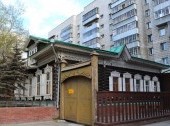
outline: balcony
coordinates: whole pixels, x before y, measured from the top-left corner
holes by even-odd
[[[111,3],[111,8],[112,8],[116,6],[125,1],[127,0],[120,0],[116,2],[112,4]]]
[[[96,48],[100,49],[101,47],[102,46],[98,43],[94,44],[88,47],[92,48]]]
[[[93,29],[101,27],[99,25],[99,23],[95,23],[90,26],[85,28],[84,27],[83,34]]]
[[[137,41],[130,43],[126,44],[127,48],[130,48],[139,47],[140,45],[139,41]]]
[[[166,2],[164,2],[155,6],[154,8],[154,12],[164,8],[168,6],[170,6],[170,2],[168,1]]]
[[[128,31],[121,34],[116,35],[112,37],[112,40],[115,41],[120,39],[134,34],[138,34],[139,32],[138,28],[134,28],[134,29]]]
[[[95,33],[83,39],[83,43],[91,40],[95,38],[99,38],[100,37],[100,33],[96,32],[98,33]]]
[[[91,17],[84,21],[83,21],[82,25],[83,23],[83,27],[84,26],[89,23],[95,20],[100,18],[99,14],[95,14],[95,15]]]

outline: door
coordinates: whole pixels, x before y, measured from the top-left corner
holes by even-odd
[[[65,119],[68,120],[80,123],[85,124],[91,125],[92,119],[92,108],[91,104],[92,100],[91,87],[91,83],[90,79],[88,79],[84,77],[75,77],[68,79],[64,84],[64,110],[65,108],[64,115]]]

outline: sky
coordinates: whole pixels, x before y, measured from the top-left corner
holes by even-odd
[[[82,10],[83,12],[83,8],[91,2],[94,0],[1,0],[4,4],[9,5],[9,4],[14,5],[19,2],[20,2],[24,5],[25,11],[26,12],[22,15],[24,23],[24,28],[27,30],[29,30],[30,35],[47,38],[48,36],[48,32],[54,28],[68,18],[73,15],[79,14]]]

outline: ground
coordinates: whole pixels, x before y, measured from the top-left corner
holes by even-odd
[[[29,123],[15,124],[5,124],[1,125],[0,123],[0,126],[82,126],[84,125],[76,124],[64,121],[57,121],[59,122],[53,121],[44,121],[42,122],[35,122]],[[142,126],[170,126],[170,119],[169,121],[165,121],[151,124],[145,125]]]

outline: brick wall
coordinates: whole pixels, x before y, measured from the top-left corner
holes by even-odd
[[[12,107],[8,108],[8,107],[6,108],[0,108],[0,124],[18,123],[32,122],[37,121],[43,121],[52,120],[53,118],[57,118],[59,114],[58,110],[54,107]]]

